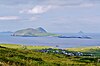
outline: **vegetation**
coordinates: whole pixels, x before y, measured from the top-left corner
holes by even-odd
[[[1,44],[0,49],[0,66],[100,66],[99,59],[100,57],[98,56],[94,57],[90,56],[68,56],[61,54],[47,53],[37,52],[36,50],[32,49],[28,49],[26,45],[26,48],[23,49],[20,45],[15,45],[9,44],[7,47],[7,44],[3,45],[4,44]],[[11,49],[11,45],[13,46]],[[100,52],[98,52],[99,55]],[[97,50],[99,51],[99,49]]]
[[[53,48],[49,46],[28,46],[24,45],[12,44],[0,44],[0,46],[3,46],[8,48],[21,49],[29,49],[27,50],[32,49],[40,49],[49,48]]]
[[[17,36],[30,37],[37,37],[50,36],[55,37],[60,36],[62,35],[57,34],[49,33],[41,27],[40,27],[36,29],[30,28],[19,30],[15,32],[14,32],[13,36]]]
[[[31,36],[38,36],[42,37],[45,36],[54,36],[52,37],[62,36],[58,34],[48,33],[43,33],[41,34],[34,34]]]
[[[81,52],[91,54],[95,55],[97,58],[97,56],[100,57],[100,47],[98,46],[94,46],[96,47],[85,47],[73,48],[67,48],[68,51]]]

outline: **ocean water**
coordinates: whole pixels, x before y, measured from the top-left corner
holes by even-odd
[[[50,46],[54,47],[58,46],[58,48],[63,48],[74,47],[78,47],[93,46],[100,46],[100,34],[98,33],[91,33],[85,34],[91,37],[93,39],[86,39],[72,38],[65,38],[51,37],[25,37],[11,36],[11,33],[0,33],[0,43],[3,43],[10,44],[8,43],[13,44],[21,44],[26,45],[41,46]],[[69,33],[66,33],[62,35],[70,36],[74,36],[77,34],[72,33],[74,34],[71,33],[67,34]]]

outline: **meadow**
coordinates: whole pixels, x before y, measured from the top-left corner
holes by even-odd
[[[25,46],[14,44],[1,44],[0,47],[0,66],[100,66],[100,60],[99,62],[100,58],[99,60],[100,56],[100,48],[98,47],[92,47],[88,48],[90,47],[86,48],[85,47],[83,48],[67,48],[68,51],[74,52],[78,51],[86,53],[91,53],[95,55],[93,56],[67,56],[62,54],[46,53],[38,52],[35,50],[40,49],[50,48],[52,47],[44,46]],[[82,49],[84,50],[79,50]]]

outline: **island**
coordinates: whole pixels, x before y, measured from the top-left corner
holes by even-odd
[[[72,36],[74,35],[70,36],[63,36],[65,35],[61,36],[57,36],[60,38],[74,38],[87,39],[93,39],[91,37],[86,35],[83,31],[78,32],[76,35]]]
[[[41,27],[39,27],[35,29],[34,28],[30,28],[19,30],[13,33],[12,36],[16,36],[29,37],[45,37],[43,36],[50,37],[54,37],[61,36],[61,35],[47,32],[46,30]]]

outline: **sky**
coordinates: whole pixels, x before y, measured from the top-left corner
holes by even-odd
[[[81,31],[88,33],[100,33],[100,0],[8,0],[0,0],[0,31],[14,31],[22,29],[31,28],[35,28],[42,27],[48,31],[48,32],[55,33],[75,33]]]

